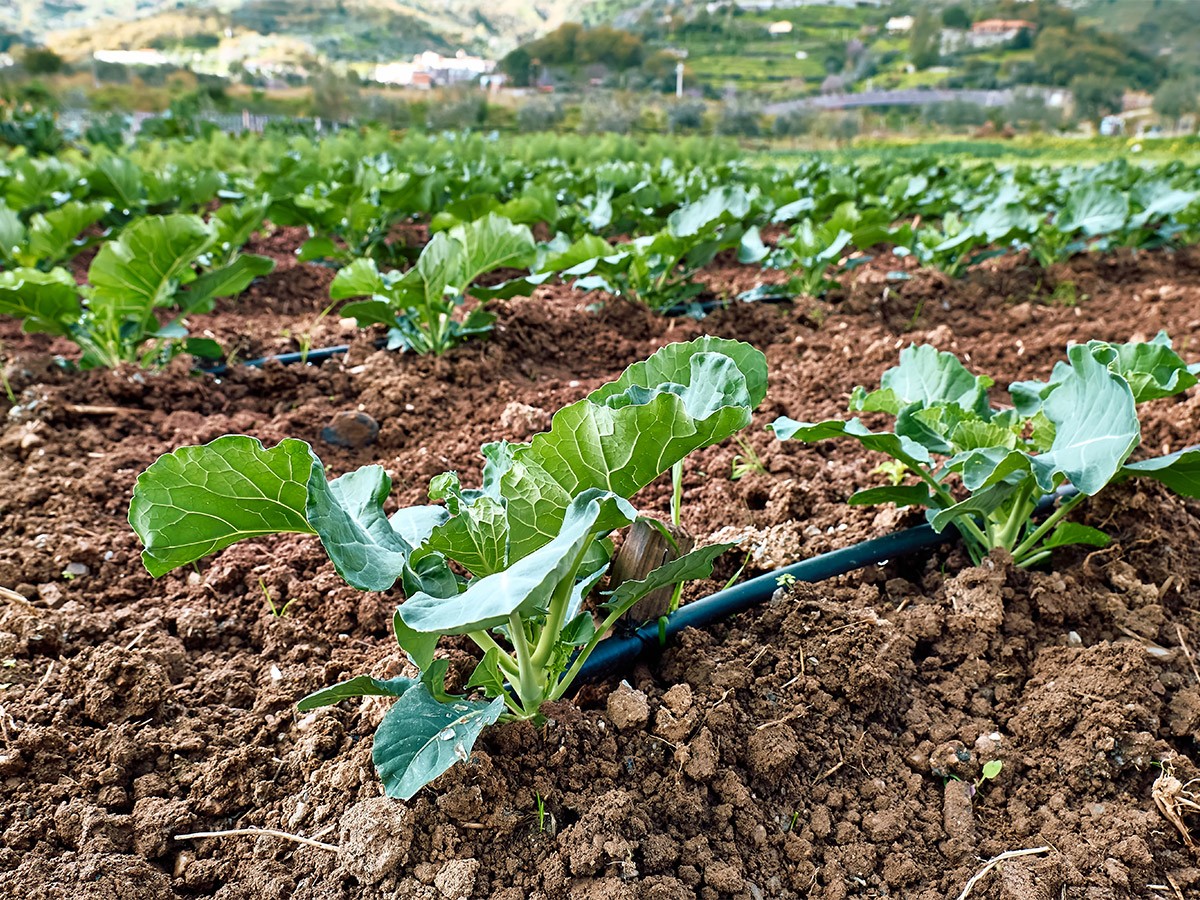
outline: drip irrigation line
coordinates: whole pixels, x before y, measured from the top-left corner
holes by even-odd
[[[322,348],[272,355],[240,362],[234,365],[252,368],[260,368],[271,362],[277,362],[284,365],[297,364],[320,364],[338,355],[346,354],[350,349],[350,344]],[[227,363],[221,363],[214,366],[196,366],[199,372],[216,376],[225,375],[232,366]],[[375,341],[375,348],[381,349],[387,346],[387,338],[382,338]]]
[[[780,580],[813,583],[840,576],[870,565],[883,563],[893,558],[932,548],[955,539],[955,531],[935,532],[930,525],[924,524],[813,557],[756,577],[683,606],[660,621],[646,623],[630,634],[612,636],[600,642],[581,668],[575,684],[598,680],[627,669],[641,656],[660,649],[669,640],[688,627],[703,628],[766,602],[780,585]],[[1058,501],[1076,495],[1077,489],[1065,486],[1039,504],[1038,511],[1046,512]]]

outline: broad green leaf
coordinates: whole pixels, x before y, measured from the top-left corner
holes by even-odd
[[[984,376],[973,376],[952,353],[939,351],[931,345],[908,346],[900,352],[900,364],[887,370],[881,378],[881,390],[889,390],[906,405],[913,404],[927,406],[939,403],[953,404],[987,418],[989,411],[987,403],[987,390],[992,384],[992,380]]]
[[[634,385],[649,389],[667,383],[688,385],[696,373],[689,362],[695,355],[707,353],[723,354],[733,360],[745,379],[751,405],[757,407],[766,396],[768,376],[766,359],[762,352],[747,343],[707,335],[690,341],[673,343],[661,348],[645,360],[632,364],[615,380],[602,386],[590,394],[588,399],[594,402],[602,402]]]
[[[1110,185],[1083,184],[1071,192],[1055,220],[1055,228],[1062,233],[1070,234],[1079,231],[1088,236],[1095,236],[1118,232],[1124,227],[1129,214],[1128,198]]]
[[[1200,497],[1200,449],[1188,449],[1164,456],[1133,463],[1127,463],[1120,472],[1121,477],[1139,476],[1150,477],[1160,481],[1176,493],[1189,497]]]
[[[604,606],[611,610],[628,609],[643,597],[661,588],[711,575],[714,561],[736,544],[714,544],[691,551],[654,569],[641,580],[623,582],[606,595]]]
[[[939,533],[949,525],[962,518],[978,516],[985,519],[1009,501],[1016,491],[1016,485],[1004,482],[999,482],[974,492],[966,499],[946,508],[927,510],[926,516],[934,530]]]
[[[374,260],[369,258],[361,258],[353,261],[338,272],[330,286],[330,297],[334,300],[339,300],[362,296],[386,295],[391,284],[379,271]]]
[[[667,229],[670,235],[677,238],[689,237],[697,234],[707,227],[724,219],[739,220],[744,218],[750,210],[750,198],[745,189],[739,185],[727,185],[710,191],[698,200],[677,210],[668,217]]]
[[[309,481],[319,465],[308,444],[288,438],[269,450],[253,437],[229,434],[203,446],[184,447],[161,457],[137,478],[128,518],[145,548],[141,556],[146,567],[155,578],[218,551],[242,539],[286,532],[316,534],[306,515]]]
[[[500,651],[494,647],[487,650],[482,660],[478,663],[466,685],[465,689],[481,688],[487,697],[498,697],[506,691],[506,680],[500,670],[498,661]]]
[[[20,268],[0,273],[0,314],[22,319],[22,330],[28,333],[42,333],[60,336],[70,335],[71,327],[79,321],[81,314],[78,286],[68,271],[60,268],[44,273],[35,269]]]
[[[145,217],[127,226],[116,239],[104,243],[88,271],[91,288],[88,305],[99,331],[113,341],[129,322],[151,329],[154,307],[171,306],[177,286],[193,277],[192,264],[214,241],[213,230],[198,217],[187,215]]]
[[[876,505],[891,502],[902,508],[908,506],[931,506],[934,502],[927,485],[923,484],[910,485],[882,486],[860,490],[851,496],[848,501],[852,505]]]
[[[147,568],[155,577],[216,552],[242,539],[280,533],[317,534],[342,578],[358,589],[380,591],[389,589],[402,574],[410,547],[389,523],[382,510],[391,482],[379,466],[368,466],[327,483],[323,466],[306,443],[288,438],[269,450],[256,439],[241,435],[228,435],[203,446],[182,448],[160,458],[138,477],[130,507],[129,520],[145,547],[142,557]]]
[[[1111,542],[1111,538],[1102,531],[1096,528],[1077,523],[1064,521],[1059,523],[1045,540],[1039,545],[1041,549],[1049,550],[1058,547],[1083,544],[1102,548],[1108,546]]]
[[[440,552],[453,559],[475,576],[489,575],[504,570],[508,563],[508,537],[507,514],[503,505],[490,497],[482,497],[434,528],[424,545],[429,549]]]
[[[464,249],[465,255],[459,267],[461,281],[448,281],[462,291],[481,274],[503,267],[524,268],[531,263],[536,251],[536,246],[529,228],[524,225],[515,225],[507,219],[494,214],[490,214],[482,219],[459,226],[450,233]]]
[[[276,263],[271,258],[249,254],[240,254],[227,265],[206,272],[195,279],[183,294],[180,304],[188,313],[204,313],[212,311],[215,299],[236,295],[245,290],[255,278],[273,272]]]
[[[303,712],[337,703],[343,700],[369,696],[385,696],[400,697],[419,682],[415,679],[403,677],[381,680],[366,676],[358,676],[341,683],[315,691],[302,699],[297,704],[298,711]]]
[[[1170,339],[1164,330],[1149,342],[1135,342],[1112,344],[1096,341],[1089,342],[1088,347],[1097,358],[1128,381],[1137,403],[1174,395],[1195,385],[1198,378],[1189,372],[1186,364],[1172,349]]]
[[[387,591],[400,578],[412,548],[391,525],[382,508],[391,489],[390,479],[382,467],[374,465],[363,467],[327,482],[321,464],[314,456],[314,468],[308,484],[307,518],[320,537],[339,574],[352,586],[367,591]]]
[[[1093,495],[1111,481],[1140,440],[1140,428],[1132,391],[1124,379],[1112,373],[1084,346],[1077,345],[1067,349],[1072,370],[1044,402],[1043,411],[1055,427],[1055,438],[1048,453],[1033,457],[1035,475],[1044,491],[1056,488],[1056,475],[1061,472],[1083,493]]]
[[[297,251],[297,260],[301,262],[308,262],[341,257],[344,251],[336,244],[332,238],[325,236],[316,236],[306,241]]]
[[[857,417],[848,421],[828,420],[817,423],[798,422],[787,417],[781,417],[768,426],[780,440],[798,439],[807,443],[838,437],[848,437],[859,441],[865,449],[884,453],[902,462],[913,470],[932,464],[932,458],[926,448],[912,440],[895,434],[870,432]]]
[[[637,517],[633,508],[620,495],[590,489],[580,494],[567,509],[557,536],[553,540],[497,573],[473,579],[462,593],[450,599],[419,593],[409,598],[397,612],[407,630],[434,634],[456,634],[489,629],[505,624],[513,612],[530,613],[548,608],[550,597],[562,582],[575,577],[591,542],[596,536],[630,523]]]
[[[81,247],[75,242],[83,231],[101,219],[107,211],[107,205],[102,203],[89,203],[69,202],[53,210],[31,217],[28,235],[28,244],[23,254],[30,266],[57,262],[72,256]]]
[[[475,741],[483,728],[496,722],[505,709],[503,696],[488,702],[459,699],[449,703],[438,702],[424,685],[416,685],[407,691],[390,709],[376,732],[372,756],[374,764],[388,796],[408,800],[422,788],[456,763],[468,761]]]
[[[26,247],[28,239],[28,232],[18,213],[4,204],[0,202],[0,260],[6,261],[10,264],[17,264],[22,256],[22,248]]]
[[[398,608],[393,617],[393,630],[398,644],[418,667],[423,670],[427,669],[434,661],[434,654],[441,635],[436,632],[423,632],[412,629],[404,621]],[[456,592],[446,595],[453,598]],[[418,596],[415,591],[411,596]],[[434,557],[425,557],[429,559]]]

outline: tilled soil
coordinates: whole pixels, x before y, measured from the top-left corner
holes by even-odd
[[[577,704],[552,705],[546,726],[504,725],[485,734],[472,757],[406,804],[384,799],[370,765],[370,737],[386,707],[375,699],[299,716],[294,700],[348,674],[398,675],[404,664],[388,632],[397,595],[360,594],[341,583],[313,540],[290,536],[236,546],[190,570],[150,580],[124,517],[134,477],[162,452],[232,432],[310,440],[333,474],[380,462],[393,474],[395,503],[422,502],[429,478],[450,467],[477,479],[481,442],[525,438],[547,426],[550,414],[665,343],[706,333],[749,340],[769,355],[771,391],[745,436],[762,468],[733,481],[734,443],[699,452],[686,468],[684,523],[694,534],[742,537],[746,553],[726,555],[713,582],[689,587],[689,598],[711,590],[744,563],[748,575],[910,524],[914,516],[844,505],[851,491],[877,482],[874,459],[851,444],[779,444],[760,427],[783,413],[808,420],[841,414],[855,384],[874,384],[907,342],[931,342],[1004,382],[1046,375],[1069,340],[1147,338],[1165,327],[1186,359],[1200,357],[1200,253],[1080,258],[1045,275],[1016,257],[988,263],[960,282],[879,259],[853,270],[828,302],[734,306],[702,321],[660,318],[627,303],[558,286],[501,306],[495,334],[436,361],[386,353],[327,314],[313,345],[353,340],[350,356],[317,366],[235,368],[221,380],[189,373],[181,361],[165,373],[69,373],[47,364],[45,353],[71,349],[0,324],[8,379],[18,396],[0,436],[0,584],[27,598],[0,602],[0,895],[18,898],[168,898],[873,897],[956,898],[987,859],[1006,851],[1047,849],[1005,861],[972,886],[971,898],[1200,897],[1200,870],[1183,834],[1155,807],[1154,784],[1168,767],[1184,782],[1194,775],[1200,720],[1199,506],[1153,485],[1123,485],[1088,505],[1083,518],[1116,538],[1104,552],[1062,551],[1051,570],[1020,572],[999,556],[973,569],[953,546],[826,583],[781,591],[770,605],[683,640],[618,682],[586,687]],[[329,270],[293,262],[285,233],[258,246],[282,264],[240,301],[192,325],[233,345],[242,358],[283,349],[326,308]],[[1146,454],[1172,451],[1200,439],[1200,391],[1144,408]],[[353,450],[323,443],[320,431],[338,412],[365,411],[381,424],[374,444]],[[266,836],[174,839],[183,833],[259,826],[314,838],[336,850]],[[714,296],[753,288],[758,272],[728,265],[705,273]],[[669,490],[659,483],[638,500],[643,511],[665,514]],[[1005,763],[998,778],[973,786],[990,759]],[[462,647],[453,647],[453,672],[471,665]]]

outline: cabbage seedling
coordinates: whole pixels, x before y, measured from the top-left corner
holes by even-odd
[[[706,546],[665,563],[638,580],[615,585],[604,595],[599,621],[582,605],[609,567],[613,549],[609,534],[639,519],[628,499],[693,450],[721,441],[745,427],[765,394],[767,377],[764,354],[744,343],[708,337],[667,346],[553,417],[551,428],[526,444],[488,443],[480,488],[464,489],[453,472],[433,479],[429,496],[445,505],[417,506],[384,516],[391,481],[380,466],[368,466],[327,482],[322,465],[306,443],[289,439],[268,450],[250,436],[226,436],[202,447],[184,447],[159,459],[137,479],[129,521],[145,546],[143,562],[156,577],[246,538],[281,532],[317,534],[341,576],[360,590],[387,591],[400,581],[407,598],[394,614],[395,639],[420,670],[420,677],[380,680],[361,675],[301,700],[302,711],[367,694],[398,698],[375,734],[374,761],[389,795],[407,799],[458,760],[465,760],[482,728],[501,719],[537,719],[541,704],[561,698],[607,631],[635,602],[656,589],[710,574],[713,561],[731,545]],[[444,683],[448,662],[434,657],[440,637],[464,634],[484,652],[467,686],[483,698],[448,695]]]
[[[1055,547],[1079,544],[1106,546],[1110,539],[1098,529],[1065,520],[1073,508],[1111,483],[1136,476],[1155,478],[1186,497],[1200,496],[1200,450],[1190,449],[1160,458],[1131,463],[1127,461],[1141,439],[1136,404],[1177,394],[1196,384],[1200,366],[1188,367],[1174,352],[1165,332],[1149,342],[1118,344],[1096,341],[1067,348],[1068,361],[1057,363],[1048,382],[1020,382],[1009,385],[1012,407],[992,408],[988,402],[989,377],[972,375],[954,355],[927,345],[902,350],[899,365],[884,373],[879,390],[854,389],[850,410],[895,415],[895,432],[872,432],[857,418],[805,424],[782,416],[771,427],[782,441],[794,437],[807,442],[836,437],[857,439],[866,449],[885,453],[917,479],[915,483],[886,485],[860,491],[849,498],[852,504],[894,503],[927,507],[931,526],[939,532],[952,524],[959,530],[973,559],[979,563],[993,547],[1009,550],[1018,565],[1029,566],[1046,559]],[[1078,491],[1039,523],[1033,517],[1038,505],[1068,483]]]

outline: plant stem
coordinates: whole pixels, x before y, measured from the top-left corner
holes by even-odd
[[[562,696],[578,674],[584,663],[599,643],[607,634],[615,624],[641,597],[636,597],[609,611],[608,615],[597,629],[589,642],[580,650],[571,666],[549,693],[548,700],[557,700]]]
[[[498,665],[505,674],[515,679],[519,677],[519,669],[508,652],[503,649],[491,636],[484,631],[474,631],[467,634],[485,652],[494,649],[498,652]]]
[[[516,688],[525,712],[531,715],[535,713],[543,697],[538,685],[537,673],[531,659],[530,646],[525,634],[524,624],[519,614],[515,611],[508,616],[509,635],[515,649],[519,673],[518,682]]]
[[[1025,565],[1024,559],[1043,537],[1077,505],[1085,499],[1087,495],[1080,493],[1065,501],[1036,529],[1027,537],[1012,551],[1014,560],[1019,565]]]
[[[682,459],[673,464],[671,469],[672,481],[671,519],[672,523],[676,528],[680,527],[681,523],[682,488],[682,478],[683,472]]]

